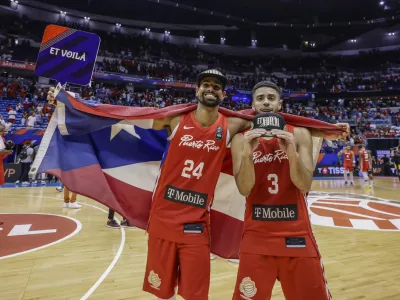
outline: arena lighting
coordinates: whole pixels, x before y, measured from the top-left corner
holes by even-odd
[[[253,43],[257,43],[257,40],[252,40]]]
[[[146,33],[147,32],[150,32],[152,30],[149,28],[145,28]]]
[[[60,11],[60,14],[64,15],[68,14],[64,11]]]
[[[117,27],[121,27],[121,24],[117,23],[116,24]]]
[[[201,39],[205,39],[205,36],[201,35],[200,36]]]
[[[372,24],[385,22],[391,19],[394,20],[400,19],[400,14],[395,16],[391,16],[380,18],[373,20],[366,20],[365,16],[360,20],[351,20],[343,22],[335,22],[312,24],[306,24],[302,23],[294,24],[290,24],[278,22],[270,22],[264,23],[246,19],[241,17],[219,13],[228,19],[234,20],[253,25],[256,24],[263,27],[281,27],[302,28],[310,28],[333,27],[338,27],[358,25],[363,25],[367,26]],[[146,0],[148,1],[171,6],[176,7],[177,3],[176,1],[168,0]],[[188,5],[183,5],[183,6],[179,4],[179,8],[186,9],[193,11],[199,11],[196,7]],[[378,6],[381,5],[384,10],[389,9],[385,0],[377,0]],[[206,14],[213,15],[215,11],[211,11],[206,9],[201,9],[200,13]],[[348,23],[352,23],[349,25]]]
[[[165,33],[167,35],[171,34],[169,33],[171,32],[166,30]]]
[[[392,32],[393,33],[388,33],[389,36],[394,36],[396,34]]]
[[[84,19],[86,20],[90,20],[90,17],[86,17],[85,15]]]
[[[226,39],[221,37],[221,41],[225,41]]]
[[[350,42],[355,43],[358,41],[355,39],[351,39]]]

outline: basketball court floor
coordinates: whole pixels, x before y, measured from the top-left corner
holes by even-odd
[[[78,201],[83,208],[76,210],[62,209],[62,195],[53,187],[1,188],[0,193],[0,244],[0,300],[35,299],[156,299],[151,295],[141,291],[144,278],[147,246],[145,231],[138,229],[111,229],[106,227],[108,209],[95,201],[79,196]],[[322,255],[329,287],[335,300],[400,300],[400,185],[392,178],[375,179],[375,186],[371,189],[361,188],[358,179],[355,187],[345,186],[343,180],[315,180],[308,200],[315,235]],[[211,278],[210,299],[215,300],[231,299],[235,283],[238,265],[218,257],[211,262],[212,270]],[[279,282],[274,289],[272,300],[284,299]]]

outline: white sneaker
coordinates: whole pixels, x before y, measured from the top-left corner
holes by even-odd
[[[56,189],[58,192],[62,192],[63,190],[63,188],[61,187],[56,187]]]
[[[239,259],[228,259],[229,262],[239,264]]]
[[[68,207],[71,209],[77,209],[81,208],[81,205],[80,205],[75,202],[71,203],[70,202]]]
[[[25,181],[21,183],[23,184],[21,185],[29,185],[30,183]]]
[[[19,184],[20,182],[18,179],[15,183],[15,184]]]
[[[218,257],[217,256],[211,253],[210,254],[210,260],[214,260]]]
[[[69,203],[64,202],[63,207],[64,208],[68,208],[69,207]]]

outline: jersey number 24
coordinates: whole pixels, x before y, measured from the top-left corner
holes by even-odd
[[[202,175],[204,164],[205,163],[201,162],[195,167],[195,163],[191,160],[186,160],[184,164],[185,167],[183,169],[181,175],[182,176],[186,178],[196,177],[199,180]]]

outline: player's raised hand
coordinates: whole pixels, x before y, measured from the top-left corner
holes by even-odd
[[[55,100],[54,93],[55,89],[54,87],[50,87],[47,95],[47,100],[49,104],[53,104]]]
[[[259,138],[264,134],[266,134],[266,130],[264,129],[254,129],[249,131],[245,132],[244,137],[244,148],[243,150],[245,155],[250,154],[248,155],[252,155],[252,154],[258,146],[259,142]]]
[[[277,137],[279,142],[280,148],[283,151],[288,154],[290,152],[296,152],[296,145],[294,135],[290,132],[283,130],[273,129],[272,131],[271,129],[271,134]]]
[[[346,130],[346,131],[342,133],[341,137],[340,137],[337,139],[344,140],[350,135],[350,127],[348,123],[336,123],[335,125],[340,128]]]

